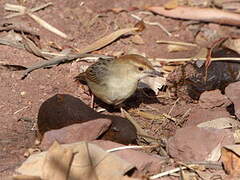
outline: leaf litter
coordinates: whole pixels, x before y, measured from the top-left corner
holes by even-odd
[[[47,61],[32,66],[27,69],[22,77],[23,79],[32,71],[38,69],[60,64],[61,63],[70,62],[77,59],[85,57],[97,57],[109,58],[106,56],[90,54],[92,52],[100,49],[110,44],[115,41],[124,34],[132,32],[139,29],[135,27],[136,28],[131,28],[121,29],[110,34],[106,36],[84,48],[78,50],[78,53],[63,52],[53,53],[44,51],[40,48],[31,40],[25,36],[25,32],[21,34],[22,41],[15,41],[1,39],[0,43],[23,49],[36,56],[38,56],[44,59],[47,59]],[[209,61],[209,57],[211,57],[210,61],[239,61],[240,59],[239,57],[212,57],[205,54],[201,57],[177,58],[172,59],[164,58],[154,58],[153,63],[158,67],[166,66],[166,67],[172,63],[179,64],[176,62],[180,62],[184,64],[188,61],[197,61],[201,60],[207,62]],[[159,81],[159,79],[153,80],[147,83],[154,90],[157,95],[159,91],[166,83],[166,78],[162,79],[164,80]],[[156,176],[150,176],[150,179],[154,179],[162,176],[169,175],[173,172],[180,171],[183,175],[184,173],[183,169],[193,170],[191,166],[185,166],[172,170],[174,171],[167,171]],[[233,38],[231,42],[229,39],[223,43],[226,47],[235,51],[238,53],[237,44],[238,41]],[[26,13],[25,8],[18,6],[7,5],[7,9],[13,10],[13,9],[17,10],[17,14],[12,15],[12,17],[22,15]],[[170,1],[169,4],[165,4],[164,9],[164,13],[168,8],[177,12],[178,8],[183,8],[178,6],[177,1]],[[19,66],[4,62],[3,65],[11,70],[23,70],[27,68],[20,65]],[[223,14],[228,15],[233,18],[228,24],[238,25],[238,21],[233,20],[238,16],[228,13]],[[214,19],[201,19],[202,17],[194,20],[200,20],[221,23],[225,24],[225,21],[219,21]],[[125,10],[120,8],[112,10],[116,13],[120,13]],[[221,11],[211,9],[209,12],[213,13],[214,16]],[[43,20],[37,18],[32,14],[28,14],[34,19],[41,22]],[[69,38],[64,34],[57,32],[57,34],[64,38]],[[160,14],[159,8],[156,10],[152,8],[147,8]],[[194,19],[187,14],[188,18],[179,16],[180,18],[189,19]],[[218,153],[221,148],[219,144],[216,148]],[[198,10],[195,12],[203,12],[198,9],[195,9],[191,7],[191,9]],[[143,134],[147,136],[143,129],[138,131],[143,132]],[[176,16],[164,14],[170,17],[174,17]],[[183,41],[183,44],[177,46],[185,46]],[[174,69],[169,68],[172,73]],[[139,37],[136,42],[140,42]],[[145,24],[151,24],[146,21]],[[209,159],[217,159],[212,157]],[[144,43],[135,43],[138,44],[142,44]],[[209,10],[208,8],[203,10]],[[45,27],[49,27],[47,24]],[[142,42],[145,40],[142,38]],[[171,33],[166,33],[169,35]],[[195,47],[195,44],[192,46]]]

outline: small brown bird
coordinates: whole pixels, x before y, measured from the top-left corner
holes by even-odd
[[[129,55],[125,55],[118,58],[106,59],[101,59],[93,65],[89,66],[85,72],[78,75],[75,79],[79,80],[84,78],[88,86],[93,94],[104,102],[108,104],[118,105],[124,101],[132,95],[136,91],[138,84],[139,80],[143,78],[148,76],[152,76],[161,75],[161,73],[155,70],[152,65],[145,57],[139,55],[131,54]]]

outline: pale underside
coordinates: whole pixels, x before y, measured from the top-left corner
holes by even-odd
[[[113,65],[115,61],[111,60],[102,60],[97,63],[91,66],[87,71],[87,83],[93,94],[97,97],[103,101],[108,104],[112,104],[117,105],[121,103],[133,94],[137,88],[138,80],[137,78],[131,78],[127,75],[129,71],[127,67],[129,67],[123,64]],[[106,72],[106,65],[110,66]],[[122,70],[125,72],[120,72],[120,70]],[[119,66],[123,66],[120,69]],[[112,71],[116,71],[113,74]]]

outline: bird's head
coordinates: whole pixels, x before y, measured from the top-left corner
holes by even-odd
[[[162,76],[162,73],[155,70],[153,66],[150,61],[146,58],[142,56],[134,54],[128,54],[130,55],[125,55],[120,57],[118,60],[120,64],[124,64],[125,67],[124,70],[130,77],[135,78],[138,80],[148,76]]]

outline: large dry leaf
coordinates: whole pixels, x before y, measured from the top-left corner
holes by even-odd
[[[223,24],[233,25],[240,26],[240,15],[235,13],[228,12],[221,10],[210,8],[187,7],[182,6],[182,7],[179,6],[173,9],[169,10],[168,10],[163,7],[160,6],[156,7],[148,7],[147,10],[149,10],[155,13],[165,16],[175,18],[193,20],[208,22],[211,22]]]
[[[61,145],[56,143],[51,146],[48,152],[44,152],[37,154],[31,155],[17,170],[18,173],[30,176],[35,176],[47,179],[55,179],[82,180],[110,180],[114,179],[118,180],[122,179],[124,174],[128,171],[134,167],[129,163],[115,155],[107,152],[97,146],[97,145],[85,142],[79,142],[71,144]],[[109,171],[109,167],[111,167],[111,171]],[[68,168],[70,170],[67,172]]]
[[[239,54],[240,54],[240,39],[230,39],[226,40],[223,44],[223,46],[236,52]]]
[[[159,89],[161,89],[165,84],[166,86],[166,79],[161,77],[149,77],[142,79],[140,83],[139,84],[139,88],[148,88],[152,89],[155,93],[157,95],[159,91]]]
[[[224,118],[219,118],[212,120],[201,123],[197,125],[197,127],[206,128],[210,128],[223,129],[236,127],[240,125],[240,122],[232,118],[228,117],[222,117]]]
[[[221,156],[221,150],[222,142],[219,142],[218,144],[212,151],[208,156],[206,160],[207,161],[213,161],[214,162],[219,160]]]
[[[229,146],[224,146],[222,149],[222,154],[221,159],[223,163],[224,167],[225,170],[227,174],[229,174],[233,176],[240,176],[240,145],[227,145]]]
[[[167,46],[168,52],[178,52],[190,50],[189,47],[178,45],[172,44],[170,44]]]
[[[45,158],[42,169],[43,173],[43,179],[60,180],[67,180],[68,178],[68,174],[73,156],[73,153],[71,149],[68,149],[62,148],[56,141],[50,148]]]
[[[88,53],[102,48],[111,43],[117,39],[124,34],[134,31],[138,30],[138,28],[124,28],[126,29],[121,29],[110,34],[96,41],[92,44],[82,49],[78,50],[79,53]]]
[[[27,68],[23,66],[19,65],[10,64],[9,62],[5,61],[0,61],[0,73],[2,70],[13,71],[17,71],[26,70]]]
[[[177,1],[179,0],[169,0],[168,2],[164,4],[164,8],[167,9],[173,9],[177,7],[178,7],[179,2]]]

